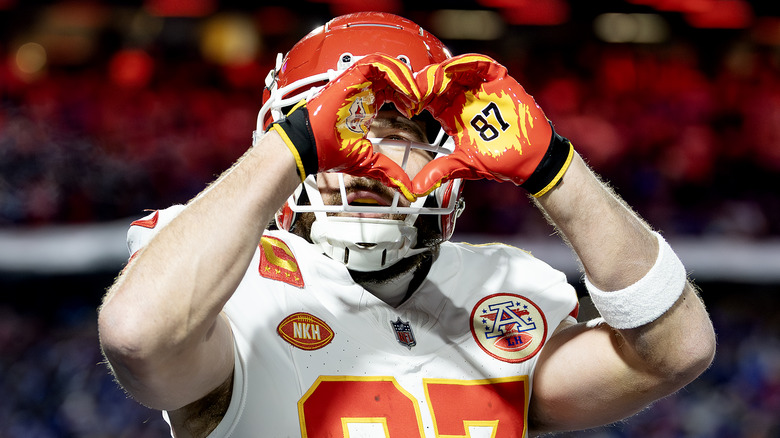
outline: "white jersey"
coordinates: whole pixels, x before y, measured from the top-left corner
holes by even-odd
[[[391,307],[354,282],[343,265],[324,256],[312,245],[289,232],[266,232],[239,287],[224,308],[234,334],[236,360],[232,398],[226,416],[209,437],[419,437],[450,436],[520,437],[527,435],[527,412],[533,380],[533,371],[541,349],[562,320],[576,317],[577,297],[563,274],[521,250],[500,244],[476,246],[445,242],[429,274],[415,293],[397,308]],[[129,231],[132,252],[149,239],[151,217]],[[160,222],[169,220],[164,210]]]

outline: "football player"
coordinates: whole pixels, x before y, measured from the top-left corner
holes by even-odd
[[[134,222],[127,235],[133,258],[106,295],[99,314],[100,343],[116,379],[140,403],[162,411],[176,437],[336,436],[399,437],[472,436],[517,437],[542,432],[589,428],[620,420],[693,381],[712,361],[715,342],[710,320],[673,249],[589,170],[568,140],[558,134],[537,104],[497,61],[477,53],[453,57],[438,39],[407,19],[383,13],[359,13],[336,18],[301,39],[270,73],[253,146],[220,178],[184,206],[172,206]],[[580,258],[588,290],[603,318],[577,323],[577,296],[563,274],[522,250],[500,244],[476,245],[449,242],[462,205],[462,181],[479,177],[513,183],[527,192]]]

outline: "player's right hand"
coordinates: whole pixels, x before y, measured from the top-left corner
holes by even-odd
[[[413,179],[414,193],[424,195],[432,191],[444,181],[455,178],[474,179],[486,178],[501,181],[510,181],[526,189],[534,196],[541,196],[558,182],[567,169],[573,155],[573,149],[569,141],[556,134],[540,107],[518,82],[509,75],[506,68],[487,56],[476,54],[469,54],[451,58],[441,63],[427,66],[415,76],[423,97],[419,105],[430,112],[455,141],[454,153],[429,162]]]
[[[273,123],[270,128],[279,134],[295,157],[301,179],[305,179],[307,175],[320,172],[335,171],[376,179],[388,186],[398,188],[407,199],[412,200],[416,197],[411,192],[411,180],[401,167],[383,154],[374,152],[372,144],[366,137],[371,123],[384,102],[393,102],[398,109],[410,117],[420,95],[410,68],[398,59],[383,55],[370,55],[356,62],[335,79],[329,82],[308,101],[304,100],[295,105],[285,118]]]

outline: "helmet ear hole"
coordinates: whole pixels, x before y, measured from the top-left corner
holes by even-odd
[[[346,69],[362,57],[355,57],[352,53],[346,52],[341,54],[338,58],[336,65],[337,71],[342,71]]]

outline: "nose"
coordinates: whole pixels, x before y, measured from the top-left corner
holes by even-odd
[[[395,162],[403,167],[403,159],[408,149],[404,146],[400,145],[394,145],[383,144],[375,146],[375,151],[382,153],[387,156]]]

